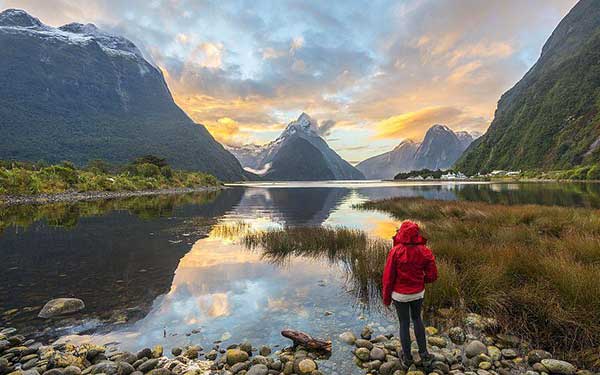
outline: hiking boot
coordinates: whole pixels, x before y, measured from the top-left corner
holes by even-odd
[[[410,356],[404,355],[402,359],[402,362],[405,369],[406,370],[408,369],[414,365],[414,361],[412,355]]]

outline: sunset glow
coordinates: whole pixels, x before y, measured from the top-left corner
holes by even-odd
[[[25,9],[49,24],[56,26],[71,22],[92,22],[106,30],[126,36],[138,45],[148,59],[161,68],[175,100],[193,120],[206,125],[215,138],[225,144],[265,143],[276,138],[283,127],[303,111],[321,122],[328,122],[327,142],[348,161],[357,161],[392,148],[404,138],[421,139],[427,127],[442,122],[456,130],[485,131],[492,119],[498,98],[528,70],[539,56],[543,43],[560,20],[574,4],[575,0],[487,1],[466,0],[457,8],[454,1],[412,0],[378,2],[367,7],[361,2],[288,2],[132,1],[95,0],[83,3],[67,0],[56,2],[0,0],[0,8],[13,7]]]

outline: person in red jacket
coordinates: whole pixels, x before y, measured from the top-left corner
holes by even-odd
[[[433,253],[426,245],[427,240],[421,235],[419,227],[416,223],[409,221],[404,221],[393,238],[393,246],[388,255],[383,276],[383,302],[388,307],[393,301],[397,311],[400,328],[400,336],[405,363],[409,366],[413,363],[411,351],[410,320],[412,319],[415,334],[418,345],[420,356],[424,362],[432,357],[428,354],[425,332],[425,328],[422,320],[421,313],[426,283],[433,283],[437,278],[437,269]]]

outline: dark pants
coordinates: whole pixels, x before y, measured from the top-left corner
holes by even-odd
[[[412,320],[420,355],[427,355],[426,337],[424,324],[422,320],[421,314],[423,299],[419,299],[411,302],[403,302],[393,301],[397,311],[400,329],[400,338],[404,355],[406,359],[412,359],[411,350],[410,325],[411,318]]]

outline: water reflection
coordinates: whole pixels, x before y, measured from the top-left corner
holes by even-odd
[[[81,333],[87,329],[95,341],[120,342],[123,349],[135,349],[145,345],[162,344],[166,347],[195,343],[207,346],[214,340],[223,338],[233,343],[250,338],[254,343],[285,344],[279,330],[290,327],[333,339],[335,349],[331,364],[341,373],[354,373],[353,365],[341,371],[349,356],[336,340],[339,331],[357,329],[370,322],[378,331],[393,330],[394,317],[380,311],[363,311],[351,291],[354,285],[346,280],[344,264],[334,258],[294,255],[281,262],[271,259],[259,249],[251,252],[241,246],[235,233],[222,230],[226,225],[240,225],[243,230],[305,226],[338,225],[360,229],[388,241],[398,224],[382,213],[354,210],[352,206],[365,200],[416,196],[430,199],[473,200],[509,204],[529,203],[600,207],[600,184],[453,184],[337,183],[254,184],[247,187],[236,186],[218,193],[129,199],[58,205],[10,207],[0,210],[0,257],[0,300],[4,309],[20,309],[9,323],[18,327],[45,326],[49,323],[34,318],[40,305],[53,297],[74,296],[84,299],[86,307],[83,323],[73,320],[68,332]],[[125,321],[121,326],[95,326],[96,320]],[[85,340],[89,336],[81,335],[68,339]]]
[[[181,257],[187,253],[191,244],[207,234],[213,221],[240,201],[241,191],[231,190],[220,194],[215,192],[185,195],[142,197],[105,201],[39,206],[11,207],[1,212],[6,227],[0,238],[0,299],[4,309],[18,308],[20,312],[12,317],[11,324],[21,327],[31,328],[45,325],[43,321],[35,318],[37,311],[48,299],[65,296],[73,296],[84,299],[86,316],[102,320],[114,320],[135,319],[145,315],[155,298],[169,290],[175,270]]]

